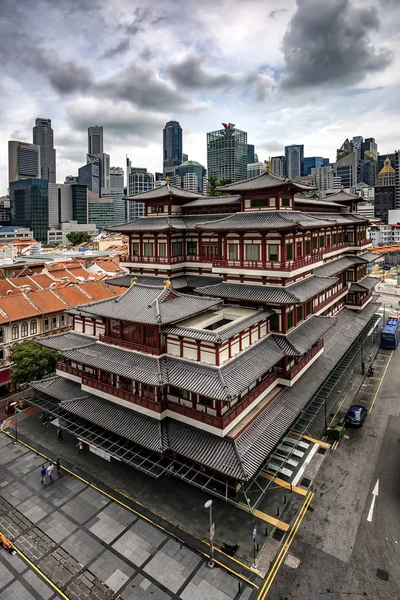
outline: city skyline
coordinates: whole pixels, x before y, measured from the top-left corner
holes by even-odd
[[[206,164],[206,133],[219,128],[222,121],[237,123],[238,128],[247,132],[261,159],[283,154],[283,147],[294,143],[305,144],[305,156],[327,156],[333,162],[335,150],[347,136],[360,135],[377,138],[382,154],[400,147],[396,134],[396,100],[399,86],[398,51],[400,44],[396,25],[400,12],[395,2],[386,2],[386,11],[364,6],[357,1],[339,0],[324,7],[314,0],[261,1],[235,2],[235,11],[229,11],[229,1],[216,6],[206,1],[201,5],[154,2],[151,9],[135,3],[127,8],[122,0],[106,3],[100,0],[91,7],[77,1],[74,9],[41,1],[22,4],[5,1],[0,51],[3,58],[1,138],[32,142],[32,127],[37,117],[51,118],[57,152],[57,181],[77,172],[86,145],[87,127],[98,123],[104,126],[105,143],[114,165],[124,166],[126,153],[131,156],[132,164],[146,165],[150,173],[162,170],[162,129],[167,121],[178,120],[184,132],[183,149],[190,159]],[[0,147],[0,194],[7,190],[7,144]],[[97,39],[87,38],[88,24],[100,27],[104,34]],[[326,49],[324,30],[335,29],[333,48]],[[315,67],[314,60],[323,50],[326,54],[324,65]],[[308,36],[311,25],[321,32],[321,36]],[[344,49],[354,56],[350,64],[345,60]],[[301,48],[301,53],[293,53],[295,46]],[[46,12],[46,24],[40,17]],[[113,40],[105,46],[103,39]],[[393,118],[382,119],[382,113]]]

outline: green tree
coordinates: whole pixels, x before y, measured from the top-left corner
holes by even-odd
[[[27,340],[13,347],[9,356],[11,364],[11,369],[12,381],[18,384],[42,379],[46,375],[55,371],[56,362],[60,356],[53,350],[42,346],[34,340]]]
[[[80,244],[83,242],[87,242],[91,241],[92,237],[91,236],[88,232],[82,231],[71,231],[68,235],[67,233],[67,238],[71,246],[75,246]]]
[[[208,188],[207,195],[212,196],[224,195],[219,192],[217,188],[224,185],[228,185],[233,182],[232,181],[231,179],[221,179],[219,182],[215,176],[210,176],[208,180]]]

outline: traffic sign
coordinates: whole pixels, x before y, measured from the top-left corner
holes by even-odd
[[[214,540],[213,539],[215,535],[215,524],[214,522],[211,526],[209,531],[210,535],[210,540]]]

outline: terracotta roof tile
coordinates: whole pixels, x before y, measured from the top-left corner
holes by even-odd
[[[7,293],[7,291],[15,289],[13,285],[9,283],[9,280],[5,279],[7,280],[0,280],[0,296],[5,296]]]
[[[38,316],[40,313],[26,298],[23,294],[19,294],[11,296],[0,298],[0,323],[5,323],[16,320]]]
[[[119,292],[114,293],[106,286],[100,282],[94,281],[92,282],[88,282],[81,284],[80,288],[82,289],[92,297],[94,301],[107,299],[115,296]],[[122,288],[125,293],[127,288]]]
[[[92,299],[87,297],[77,286],[72,286],[72,285],[56,290],[55,292],[59,297],[67,303],[70,307],[88,303],[93,301]]]
[[[21,287],[26,286],[30,287],[32,291],[35,290],[39,290],[41,289],[39,284],[37,284],[28,277],[26,276],[20,276],[22,277],[12,278],[10,279],[10,283],[17,287]]]
[[[43,290],[35,292],[29,294],[28,297],[38,308],[41,313],[46,313],[64,310],[67,308],[67,305],[50,290]]]
[[[40,286],[44,289],[46,289],[50,287],[50,285],[55,281],[50,276],[45,273],[39,274],[40,273],[32,275],[32,279]]]

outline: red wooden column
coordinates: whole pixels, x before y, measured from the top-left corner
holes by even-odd
[[[142,257],[143,255],[143,235],[141,232],[139,235],[139,256]]]
[[[281,257],[280,262],[284,264],[285,262],[286,264],[286,246],[285,237],[282,233],[281,236]],[[295,248],[293,248],[293,255],[294,257]]]
[[[158,235],[156,232],[154,235],[154,257],[157,258],[158,258]]]
[[[244,261],[245,260],[244,251],[244,235],[245,234],[241,233],[239,235],[239,259],[240,261]]]
[[[267,261],[267,256],[266,239],[266,235],[263,233],[261,236],[261,260],[264,265]]]
[[[169,232],[167,235],[167,254],[168,264],[170,264],[171,260],[171,236]]]
[[[202,241],[202,232],[199,232],[198,235],[198,256],[201,258],[203,254]]]

